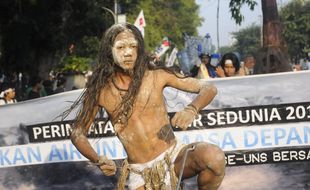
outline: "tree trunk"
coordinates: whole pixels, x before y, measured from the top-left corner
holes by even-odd
[[[270,73],[291,71],[290,61],[287,51],[286,44],[282,35],[282,26],[279,17],[277,8],[277,4],[276,0],[261,0],[263,17],[263,47],[258,51],[256,59],[257,63],[253,72],[257,74]]]

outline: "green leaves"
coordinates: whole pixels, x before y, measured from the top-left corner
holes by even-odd
[[[260,47],[261,46],[260,44],[261,38],[260,40],[261,34],[261,27],[253,24],[252,25],[246,28],[245,28],[233,33],[233,37],[236,39],[236,43],[233,45],[234,49],[242,55],[245,56],[249,54],[255,54]]]
[[[98,37],[94,36],[84,36],[76,45],[76,47],[74,51],[72,52],[76,55],[84,57],[88,57],[96,60],[99,49],[99,44],[100,42]]]
[[[254,0],[231,0],[229,4],[231,14],[233,19],[235,19],[236,23],[240,25],[241,23],[244,19],[244,17],[241,12],[241,8],[243,4],[245,4],[252,10],[254,10],[255,5],[257,5],[257,2]]]
[[[99,39],[105,30],[111,26],[114,22],[112,15],[100,7],[106,7],[114,12],[114,0],[20,0],[18,1],[5,1],[1,4],[5,7],[1,11],[0,23],[1,55],[0,60],[1,68],[9,72],[14,71],[25,72],[36,75],[39,73],[44,77],[64,58],[63,64],[69,64],[68,66],[62,65],[63,69],[84,70],[84,66],[87,61],[78,58],[88,58],[95,59],[98,49]],[[127,22],[134,23],[141,9],[144,11],[146,21],[145,42],[147,49],[152,52],[159,42],[160,44],[163,37],[167,36],[171,42],[181,48],[184,43],[182,34],[185,32],[190,35],[197,35],[197,28],[201,23],[202,19],[199,17],[198,8],[194,0],[117,0],[122,14],[126,14]],[[67,48],[74,46],[73,52]]]
[[[310,5],[310,1],[296,0],[297,1],[292,1],[282,8],[279,13],[281,19],[283,24],[283,35],[287,43],[289,53],[292,58],[298,59],[306,57],[306,53],[310,52],[310,24],[310,11],[309,13]]]
[[[64,58],[61,64],[63,66],[59,68],[58,67],[58,71],[65,72],[70,72],[81,73],[90,70],[91,59],[89,58],[74,56],[68,56]]]
[[[146,22],[145,33],[145,41],[148,51],[153,51],[154,49],[161,41],[164,36],[167,36],[172,43],[182,49],[184,42],[183,37],[183,33],[186,33],[190,35],[197,35],[197,27],[200,26],[202,20],[199,16],[199,7],[194,0],[177,0],[179,1],[171,0],[144,0],[140,2],[132,9],[126,8],[130,11],[126,13],[129,22],[133,24],[141,9],[142,11],[143,9]]]

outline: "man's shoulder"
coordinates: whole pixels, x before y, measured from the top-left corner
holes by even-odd
[[[168,69],[161,68],[157,68],[159,69],[149,70],[146,72],[149,73],[162,76],[167,75],[170,73],[171,73],[173,72],[169,72]]]
[[[149,77],[155,79],[158,83],[160,79],[161,80],[163,81],[169,78],[169,74],[170,75],[173,73],[171,72],[170,72],[164,69],[160,68],[158,69],[152,70],[148,70],[148,72],[146,72],[146,77],[149,78]]]

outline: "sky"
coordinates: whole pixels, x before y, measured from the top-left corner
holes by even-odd
[[[262,21],[261,1],[259,0],[256,2],[258,3],[255,7],[253,12],[245,5],[242,7],[241,12],[244,16],[244,20],[240,26],[235,24],[235,20],[231,19],[231,14],[229,11],[229,0],[220,0],[219,17],[219,42],[220,46],[230,46],[232,43],[231,33],[250,26],[252,24],[261,25]],[[198,32],[200,36],[205,36],[208,32],[211,36],[212,42],[217,47],[217,20],[216,22],[218,0],[196,0],[196,2],[200,7],[199,15],[204,19],[202,25],[198,28]],[[288,2],[292,0],[277,0],[278,7],[284,6]]]

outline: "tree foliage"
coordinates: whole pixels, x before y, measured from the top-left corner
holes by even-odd
[[[263,21],[263,47],[257,52],[256,63],[254,73],[258,74],[278,72],[283,72],[290,71],[291,69],[288,56],[286,52],[284,47],[285,41],[282,35],[282,28],[280,20],[278,14],[277,4],[276,0],[261,0],[262,7]],[[252,9],[256,5],[251,6],[250,1],[253,3],[255,1],[249,0],[231,0],[230,3],[231,12],[237,23],[241,23],[239,12],[240,14],[240,6],[246,2]]]
[[[306,53],[310,52],[310,11],[309,13],[310,7],[310,1],[308,0],[307,1],[301,0],[295,0],[297,1],[292,1],[285,6],[280,10],[280,17],[282,21],[284,29],[284,33],[283,34],[288,46],[288,50],[291,57],[297,59],[306,57]]]
[[[221,55],[223,55],[227,53],[234,52],[236,52],[236,50],[234,46],[221,46],[218,51]]]
[[[183,46],[184,42],[183,37],[183,33],[187,33],[189,35],[197,35],[197,27],[201,25],[202,20],[199,16],[199,7],[194,0],[177,0],[179,1],[171,0],[144,0],[139,2],[134,7],[132,4],[128,7],[131,11],[127,13],[129,23],[133,23],[141,10],[143,10],[146,21],[145,36],[145,40],[146,46],[149,51],[153,50],[162,40],[166,36],[174,44],[180,48]]]
[[[219,49],[219,53],[223,55],[224,54],[230,52],[236,52],[241,55],[240,56],[241,59],[248,55],[255,55],[261,46],[261,27],[253,24],[249,26],[236,32],[233,32],[232,35],[234,39],[234,42],[232,46],[224,46]]]
[[[253,55],[256,53],[261,46],[261,38],[260,40],[261,34],[261,27],[253,24],[252,25],[246,28],[242,29],[237,32],[235,32],[232,34],[236,41],[233,46],[234,51],[240,53],[241,57],[243,57],[250,54]]]
[[[1,46],[0,69],[9,72],[15,71],[20,72],[27,72],[31,74],[37,74],[43,70],[47,72],[61,63],[66,56],[73,56],[81,58],[90,58],[95,59],[98,49],[99,40],[103,32],[114,23],[114,19],[111,13],[103,9],[103,7],[114,11],[114,0],[6,0],[2,0],[0,4],[1,17],[0,18],[0,44]],[[183,46],[183,35],[184,31],[190,35],[197,35],[197,28],[202,21],[198,13],[198,7],[194,0],[181,0],[177,1],[169,0],[118,0],[118,13],[126,14],[127,18],[127,22],[133,23],[141,10],[143,9],[147,25],[145,35],[145,42],[148,50],[153,50],[161,41],[166,36],[177,46]]]
[[[103,14],[101,7],[104,3],[94,0],[76,0],[72,1],[62,0],[18,0],[14,1],[7,0],[1,1],[1,5],[0,34],[2,38],[1,47],[1,69],[11,73],[11,71],[26,72],[35,75],[40,71],[45,70],[46,72],[53,67],[57,66],[58,62],[67,54],[69,48],[73,44],[78,44],[83,40],[85,36],[94,37],[100,37],[105,28],[106,28],[114,22],[109,19],[109,14]]]
[[[62,61],[60,66],[59,64],[59,69],[56,69],[57,71],[64,72],[83,73],[81,72],[86,71],[90,69],[91,61],[91,59],[89,58],[73,56],[66,56]]]
[[[232,0],[229,2],[229,6],[231,14],[233,19],[235,19],[236,23],[240,25],[243,20],[244,20],[244,16],[242,15],[241,10],[242,5],[246,4],[251,10],[255,10],[254,9],[257,4],[258,3],[254,0]]]

